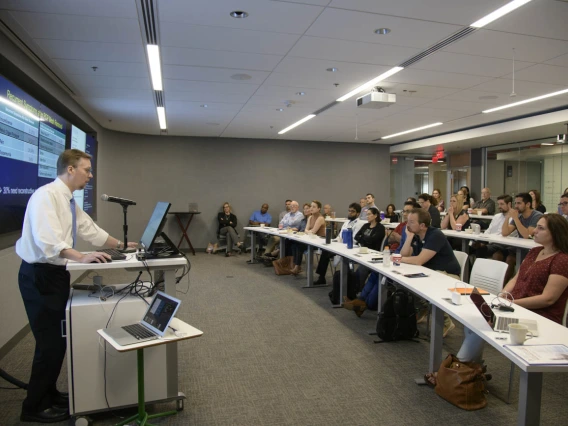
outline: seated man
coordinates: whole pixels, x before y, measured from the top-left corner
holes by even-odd
[[[266,244],[265,253],[266,255],[271,254],[277,255],[277,251],[274,251],[276,246],[279,244],[280,238],[277,236],[272,236],[268,238],[267,245]],[[290,205],[292,201],[293,200],[286,200],[285,203],[285,210],[280,213],[279,216],[279,223],[281,222],[283,218],[290,210]]]
[[[418,200],[418,204],[426,211],[430,214],[431,220],[431,226],[437,228],[441,228],[441,218],[439,210],[432,204],[432,195],[425,193],[419,195]]]
[[[360,216],[363,220],[366,220],[367,216],[367,212],[369,208],[373,207],[378,209],[375,204],[375,198],[373,194],[369,193],[366,196],[366,205],[362,207],[361,211]]]
[[[410,201],[406,201],[404,205],[402,212],[402,222],[400,222],[394,230],[390,233],[389,238],[387,243],[389,246],[391,253],[398,253],[397,249],[402,246],[403,242],[401,242],[403,234],[405,236],[405,231],[408,215],[414,208],[418,208],[422,207],[417,203],[414,203]]]
[[[564,193],[561,197],[558,206],[560,211],[559,212],[564,218],[568,219],[568,193]]]
[[[282,219],[279,224],[279,229],[291,229],[294,231],[298,231],[300,227],[301,223],[304,218],[303,213],[299,212],[299,203],[296,201],[292,201],[290,204],[290,211]]]
[[[495,215],[484,234],[490,235],[501,235],[502,227],[510,210],[512,209],[512,196],[504,194],[498,197],[497,202],[499,213]],[[508,254],[508,247],[501,244],[492,243],[488,244],[480,242],[476,242],[471,245],[476,250],[475,254],[477,258],[485,258],[490,257],[496,260],[502,260],[506,258]],[[514,234],[516,237],[516,230]]]
[[[527,193],[520,193],[515,196],[515,209],[510,210],[502,227],[502,236],[510,236],[514,231],[518,231],[518,237],[528,239],[533,235],[536,225],[543,213],[532,209],[532,197]],[[516,250],[510,248],[505,260],[508,265],[507,273],[505,277],[505,281],[510,280],[513,275],[516,262]]]
[[[367,221],[359,219],[359,214],[361,210],[360,204],[352,203],[349,207],[347,216],[349,220],[344,223],[339,233],[340,236],[344,230],[351,228],[353,232],[353,238]],[[325,276],[331,259],[336,255],[332,253],[324,250],[323,249],[315,272],[320,276],[314,283],[319,285],[326,284]]]
[[[489,188],[483,188],[481,192],[481,200],[475,203],[472,208],[475,210],[481,210],[481,215],[493,215],[495,212],[495,203],[490,197],[491,193]],[[476,213],[478,212],[473,212]]]
[[[461,269],[460,265],[449,242],[441,230],[431,226],[430,215],[422,209],[414,209],[408,216],[407,228],[406,231],[408,235],[403,247],[400,252],[402,256],[401,262],[411,264],[423,266],[427,268],[442,272],[454,277],[458,280],[460,279]],[[455,326],[448,315],[444,313],[444,327],[443,336],[445,337]]]
[[[513,297],[515,305],[519,305],[555,322],[562,324],[566,303],[568,299],[568,223],[559,214],[548,214],[540,216],[534,231],[534,241],[542,245],[530,250],[520,267],[518,272],[507,284],[503,290],[510,293]],[[464,328],[465,339],[456,357],[461,361],[481,363],[483,357],[484,339],[468,328]],[[425,376],[427,383],[432,386],[436,386],[436,373],[431,372]]]
[[[259,226],[262,224],[268,226],[270,226],[272,219],[271,215],[268,213],[269,205],[265,202],[258,211],[254,211],[249,219],[249,226]],[[267,241],[266,235],[262,234],[258,234],[258,251],[260,252],[262,249],[262,247]]]
[[[332,208],[330,204],[325,204],[323,207],[323,217],[331,217]]]

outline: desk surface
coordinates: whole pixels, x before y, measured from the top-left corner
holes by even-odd
[[[484,215],[472,214],[468,214],[468,216],[472,219],[473,219],[492,220],[494,217],[494,215]],[[441,212],[440,215],[443,216],[447,215],[447,212]]]
[[[192,215],[197,214],[201,214],[201,212],[197,212],[181,211],[169,211],[168,214],[180,215],[183,214],[188,214]]]
[[[127,258],[122,261],[118,260],[107,263],[82,263],[69,260],[65,268],[69,271],[92,270],[117,269],[126,268],[145,268],[144,262],[151,268],[154,269],[162,267],[162,268],[183,267],[187,262],[184,257],[177,257],[153,259],[146,260],[145,262],[138,261],[136,258],[136,253],[126,254]]]
[[[462,298],[462,305],[453,305],[443,299],[451,297],[448,289],[455,287],[456,279],[421,266],[407,264],[385,267],[379,263],[370,263],[371,257],[379,257],[376,252],[370,250],[368,254],[362,254],[358,252],[358,248],[348,249],[345,244],[334,242],[326,246],[325,239],[278,232],[275,228],[249,228],[255,231],[301,241],[306,244],[326,250],[363,265],[397,282],[441,309],[474,331],[523,370],[527,372],[568,372],[568,365],[535,365],[528,363],[515,355],[505,347],[510,341],[496,338],[508,335],[494,332],[481,315],[469,298]],[[568,329],[533,312],[515,305],[515,313],[499,313],[505,315],[537,320],[539,329],[539,336],[532,339],[526,346],[544,344],[568,344]],[[529,248],[536,246],[535,241],[497,236],[491,236],[487,240],[498,241],[511,246],[516,242],[518,247]],[[454,231],[443,231],[450,233],[456,233],[458,237],[475,239],[481,236]],[[429,277],[421,278],[409,278],[402,275],[418,272],[426,273]],[[496,296],[485,296],[489,300]]]
[[[102,329],[97,330],[97,333],[102,337],[118,351],[121,352],[126,352],[153,346],[156,346],[176,341],[185,340],[202,336],[203,332],[197,329],[177,318],[172,318],[171,327],[175,328],[178,332],[177,336],[169,327],[164,336],[165,337],[136,344],[124,346],[120,345]]]

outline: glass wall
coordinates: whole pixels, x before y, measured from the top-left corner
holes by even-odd
[[[541,202],[549,212],[557,212],[557,205],[560,197],[568,183],[568,148],[561,144],[557,144],[551,138],[542,140],[497,146],[487,148],[486,184],[491,190],[494,198],[501,194],[509,194],[513,196],[521,192],[528,192],[532,190],[538,190],[541,195]]]

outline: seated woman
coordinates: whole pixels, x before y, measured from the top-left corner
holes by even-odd
[[[399,222],[399,217],[397,213],[395,213],[396,208],[394,204],[389,204],[386,209],[385,214],[385,218],[390,220],[391,223],[394,223]]]
[[[540,191],[539,191],[535,189],[534,190],[530,190],[529,193],[532,199],[532,209],[536,210],[542,213],[546,213],[546,207],[542,204]]]
[[[457,195],[453,195],[450,199],[450,205],[448,209],[447,213],[443,220],[441,224],[441,229],[447,229],[456,230],[456,225],[461,224],[463,230],[469,227],[471,222],[467,211],[463,209],[463,203],[462,198]]]
[[[461,190],[464,197],[464,204],[465,210],[466,210],[473,206],[475,202],[475,200],[471,197],[471,193],[468,186],[463,186],[461,187],[460,188],[460,192]]]
[[[239,237],[235,229],[237,225],[237,218],[231,211],[231,205],[226,201],[223,205],[223,212],[218,213],[218,236],[226,236],[227,246],[226,253],[226,257],[232,256],[233,246],[236,245],[236,249],[240,251],[240,249],[243,243],[238,241]],[[213,249],[214,254],[218,249],[218,243],[216,243]]]
[[[378,208],[372,207],[367,210],[367,223],[362,226],[353,239],[362,247],[367,247],[373,250],[380,251],[382,242],[385,236],[385,227],[379,222],[380,221]],[[370,269],[362,265],[359,265],[356,272],[356,288],[354,293],[358,293],[363,288],[370,273]]]
[[[439,189],[435,188],[432,193],[432,197],[437,203],[435,205],[440,212],[444,212],[445,210],[445,203],[443,199],[442,200],[441,192]]]
[[[568,298],[568,221],[559,214],[550,214],[541,216],[534,233],[534,241],[542,245],[531,249],[522,263],[516,276],[511,279],[502,291],[510,293],[514,300],[514,304],[521,306],[547,318],[552,321],[562,324],[565,309]],[[463,362],[482,362],[484,339],[469,329],[464,328],[465,339],[456,357]],[[436,382],[436,374],[430,373],[424,376],[428,384],[435,386]]]
[[[307,204],[304,205],[304,211],[305,221],[303,225],[303,231],[307,234],[314,234],[320,236],[325,236],[325,220],[321,213],[321,202],[314,200],[309,207],[309,209],[306,208]],[[301,265],[303,254],[307,248],[307,246],[297,241],[293,241],[291,245],[292,249],[293,263],[293,267],[291,271],[292,275],[298,275],[301,271]]]

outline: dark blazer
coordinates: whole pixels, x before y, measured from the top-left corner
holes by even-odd
[[[230,213],[229,218],[227,218],[224,212],[220,212],[219,214],[218,212],[218,221],[219,225],[218,229],[218,233],[219,235],[221,229],[228,226],[232,226],[236,231],[237,221],[237,217],[232,213]]]

